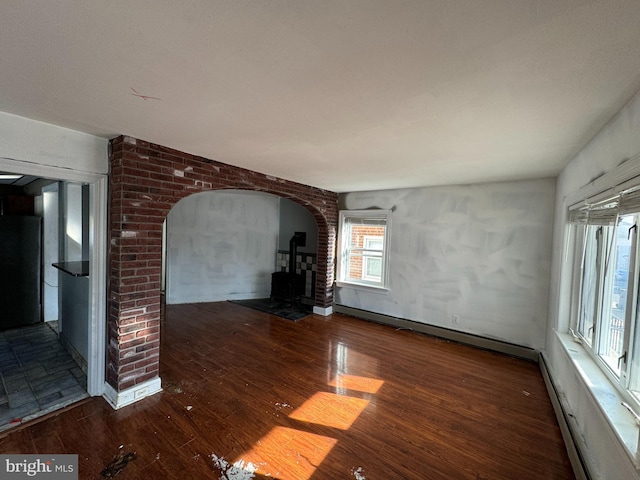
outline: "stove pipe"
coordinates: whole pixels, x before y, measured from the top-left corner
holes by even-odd
[[[303,247],[306,246],[306,232],[295,232],[291,238],[289,244],[289,273],[291,277],[294,277],[296,273],[296,265],[297,247],[299,246]]]

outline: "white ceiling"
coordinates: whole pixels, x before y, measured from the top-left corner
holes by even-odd
[[[587,141],[640,89],[640,1],[519,0],[193,0],[182,2],[171,0],[3,0],[0,9],[0,110],[107,137],[125,134],[249,169],[339,192],[554,176]]]

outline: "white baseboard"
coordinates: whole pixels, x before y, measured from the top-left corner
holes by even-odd
[[[161,379],[157,377],[120,392],[117,392],[112,386],[105,382],[105,384],[103,396],[112,407],[116,409],[129,405],[142,399],[162,391],[161,384]]]
[[[314,306],[313,309],[313,313],[316,314],[324,316],[328,316],[332,314],[333,312],[333,307],[331,306],[323,308],[323,307]]]

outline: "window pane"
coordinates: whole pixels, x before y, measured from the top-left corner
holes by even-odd
[[[387,288],[387,283],[388,239],[391,218],[388,210],[367,211],[363,210],[340,211],[340,229],[337,280],[343,282],[366,286]]]
[[[620,217],[613,244],[613,249],[608,260],[607,275],[603,300],[603,308],[600,333],[600,344],[599,353],[615,374],[620,376],[619,358],[624,354],[624,333],[626,313],[631,249],[631,241],[629,237],[629,229],[635,224],[635,218],[632,214]]]
[[[364,273],[365,278],[369,280],[381,281],[382,273],[382,258],[368,256],[363,259],[365,260]]]
[[[363,255],[359,253],[353,253],[348,256],[349,274],[348,280],[365,280],[377,282],[380,282],[382,278],[382,257],[379,255]]]
[[[351,250],[348,256],[348,280],[364,280],[378,283],[382,281],[382,253],[384,241],[385,225],[351,225],[350,234],[350,238]]]
[[[590,346],[593,341],[593,334],[596,299],[598,252],[599,243],[596,234],[598,226],[588,226],[586,232],[586,242],[584,254],[579,316],[578,323],[578,331]]]
[[[633,347],[631,351],[630,368],[630,372],[628,373],[629,383],[628,388],[635,397],[636,401],[640,402],[640,333],[636,325],[635,334],[631,340]],[[638,276],[636,272],[636,280],[638,280]]]
[[[377,250],[382,251],[383,249],[383,237],[375,237],[367,236],[366,238],[365,236],[364,246],[366,249],[373,250]]]

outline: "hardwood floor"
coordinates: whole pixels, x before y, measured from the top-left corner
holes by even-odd
[[[311,315],[296,323],[227,302],[168,306],[162,326],[161,373],[164,392],[114,412],[102,398],[93,398],[75,407],[0,438],[0,453],[78,453],[80,478],[102,478],[101,471],[119,455],[135,452],[137,459],[122,463],[118,479],[247,479],[251,478],[388,480],[393,479],[574,479],[554,414],[537,364],[337,314],[327,317]]]

